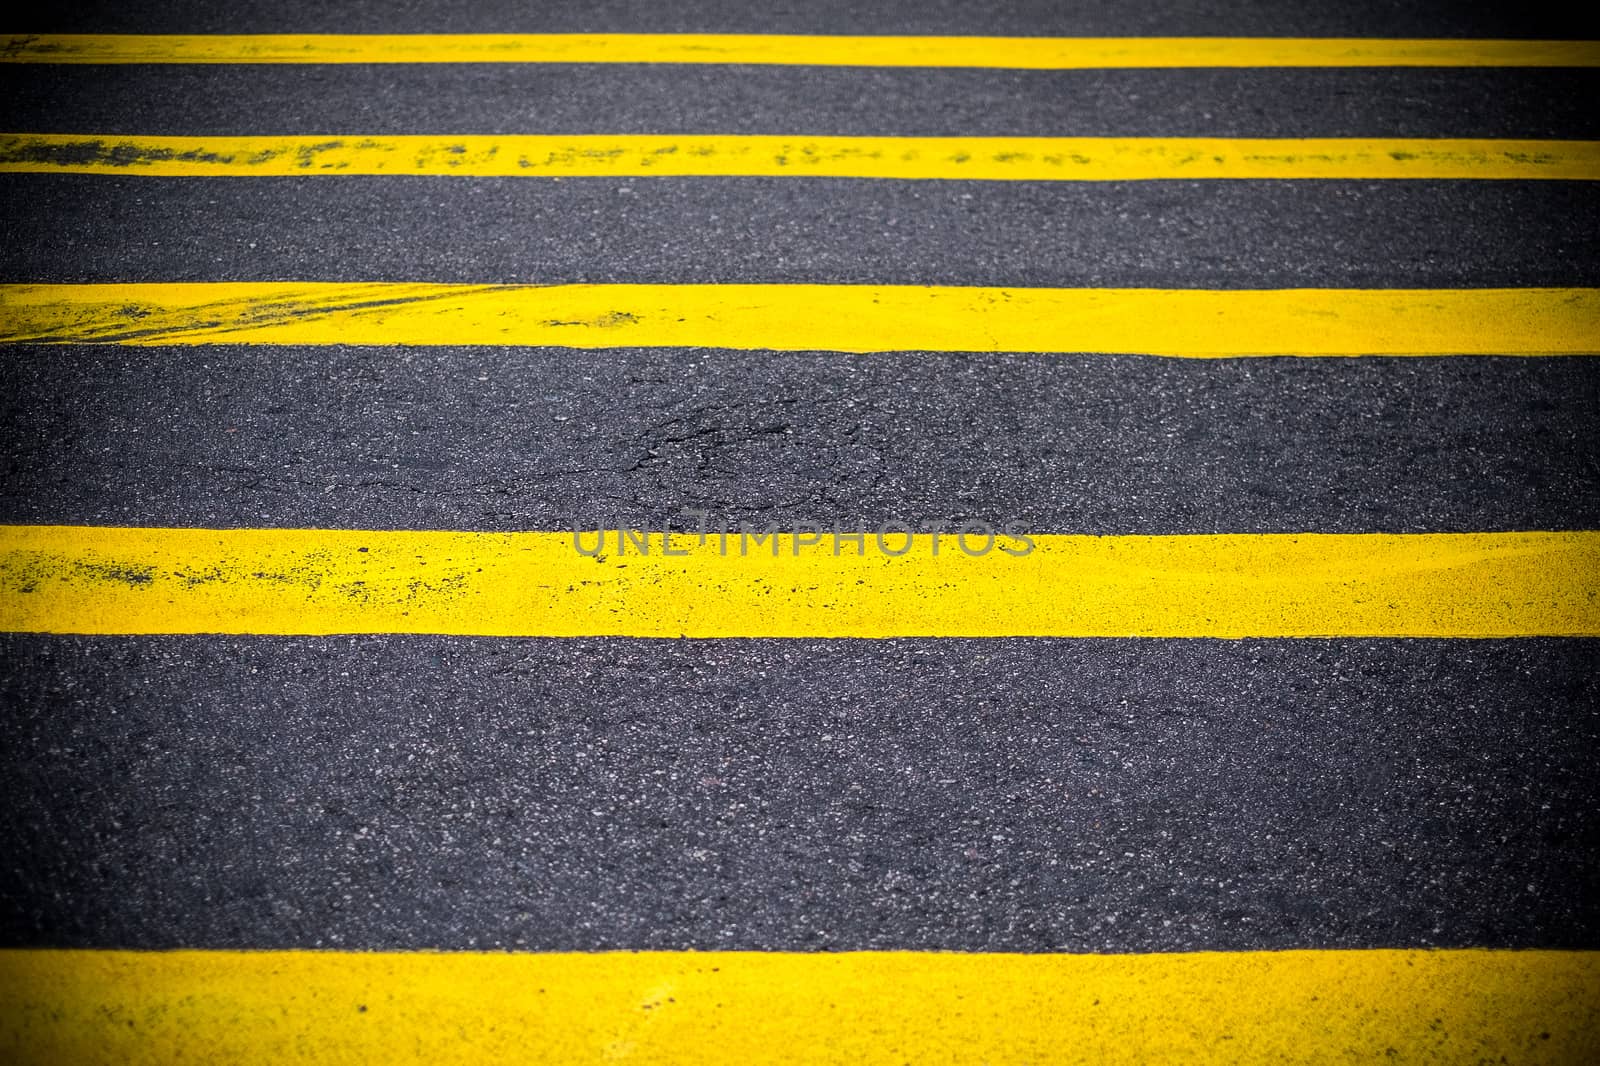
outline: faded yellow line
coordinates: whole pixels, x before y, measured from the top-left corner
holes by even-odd
[[[1057,289],[823,285],[487,285],[273,282],[79,285],[0,285],[0,343],[112,343],[136,345],[256,344],[489,345],[602,348],[627,346],[873,352],[901,350],[1126,353],[1181,357],[1422,355],[1567,355],[1600,353],[1600,289],[1296,290]]]
[[[1022,38],[672,34],[560,34],[528,35],[471,34],[467,35],[11,35],[0,48],[0,63],[354,63],[497,62],[550,63],[698,63],[913,67],[979,67],[1037,69],[1235,67],[1600,67],[1600,41],[1429,39],[1163,38]]]
[[[1600,634],[1600,532],[1421,534],[1252,534],[1104,537],[1061,535],[941,537],[936,553],[933,535],[844,538],[783,535],[771,538],[651,534],[635,542],[610,533],[596,556],[596,533],[492,533],[323,530],[228,530],[0,526],[0,630],[97,634],[216,633],[259,634],[412,633],[513,636],[772,637],[1284,637],[1353,636],[1499,637]]]
[[[344,135],[232,137],[0,134],[0,172],[118,173],[153,176],[418,175],[566,177],[758,176],[928,180],[1106,181],[1250,179],[1600,180],[1600,141],[1349,138],[829,137],[751,135],[552,135],[388,136]]]
[[[15,1062],[150,1064],[197,1061],[228,1063],[706,1062],[900,1064],[907,1062],[1090,1063],[1207,1062],[1229,1063],[1498,1062],[1563,1064],[1600,1061],[1600,954],[1590,952],[1453,950],[1294,951],[1149,955],[1021,955],[884,952],[810,954],[727,952],[561,954],[64,951],[0,951],[0,1057]]]

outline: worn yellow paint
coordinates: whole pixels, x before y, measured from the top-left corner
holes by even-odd
[[[0,526],[0,630],[100,634],[198,633],[300,634],[417,632],[478,635],[700,637],[1094,636],[1207,637],[1417,636],[1470,637],[1600,634],[1600,532],[1421,534],[1272,534],[998,537],[986,555],[971,556],[947,533],[935,553],[931,534],[853,540],[785,534],[762,542],[740,536],[648,535],[649,554],[609,533],[602,558],[580,554],[569,532],[489,533],[402,531]],[[981,552],[989,543],[973,535],[966,546]],[[580,542],[593,551],[593,531]]]
[[[783,64],[787,65],[1049,69],[1222,67],[1600,67],[1600,41],[1320,38],[1032,38],[682,34],[420,34],[398,35],[11,35],[0,48],[0,63],[410,63],[439,62]]]
[[[1397,179],[1600,180],[1600,141],[1378,138],[844,137],[756,135],[344,135],[219,137],[68,134],[0,134],[0,172],[116,173],[155,176],[266,176],[417,175],[563,177],[767,176],[926,180],[1106,181],[1244,179]]]
[[[1127,353],[1181,357],[1419,355],[1563,355],[1600,353],[1600,289],[1381,289],[1209,290],[1061,289],[786,284],[742,285],[461,285],[457,284],[272,282],[49,285],[0,285],[0,343],[113,343],[135,345],[257,344],[490,345],[602,348],[627,346],[873,352],[902,350]]]
[[[0,951],[0,1057],[13,1062],[94,1064],[383,1062],[863,1063],[1346,1063],[1356,1061],[1570,1063],[1600,1061],[1600,954],[1591,952],[1453,950],[1298,951],[1143,955],[1020,955],[895,952],[830,953],[680,952],[565,954],[57,951]]]

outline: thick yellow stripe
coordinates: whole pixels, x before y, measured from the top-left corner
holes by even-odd
[[[1430,39],[1154,38],[1026,38],[869,36],[560,34],[556,35],[472,35],[13,35],[0,48],[0,63],[303,63],[468,62],[586,63],[722,63],[844,66],[979,67],[1038,69],[1216,67],[1600,67],[1600,41]]]
[[[602,559],[578,553],[570,532],[499,533],[0,526],[0,630],[124,634],[176,633],[313,634],[373,632],[487,635],[699,637],[1093,636],[1214,637],[1600,635],[1600,532],[1427,534],[1252,534],[1106,537],[1033,534],[1030,543],[1000,536],[986,555],[969,555],[953,537],[917,536],[904,555],[905,536],[801,544],[790,534],[766,541],[650,535],[648,556],[608,535]],[[981,537],[971,537],[972,552],[989,547]]]
[[[0,343],[480,345],[604,348],[628,346],[874,352],[902,350],[1127,353],[1181,357],[1418,355],[1560,355],[1600,353],[1600,289],[1298,290],[1152,290],[820,285],[488,285],[276,282],[77,285],[0,285]]]
[[[954,954],[898,952],[819,954],[691,952],[576,954],[461,954],[55,951],[0,951],[0,1057],[17,1062],[150,1064],[179,1062],[296,1063],[634,1062],[639,1063],[1144,1063],[1148,1062],[1335,1063],[1378,1061],[1577,1063],[1600,1059],[1600,954],[1584,952],[1455,950],[1294,951],[1115,956]]]
[[[345,135],[228,137],[0,134],[0,172],[118,173],[154,176],[415,175],[577,177],[777,176],[923,180],[1109,181],[1219,179],[1433,179],[1600,180],[1600,142],[1555,140],[1304,138],[817,137],[754,135],[555,135],[385,136]]]

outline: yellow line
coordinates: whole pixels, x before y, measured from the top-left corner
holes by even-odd
[[[821,954],[698,952],[507,954],[15,950],[0,952],[0,1056],[14,1062],[151,1064],[196,1061],[238,1063],[724,1062],[901,1064],[907,1062],[1091,1063],[1198,1062],[1254,1063],[1395,1061],[1577,1063],[1600,1058],[1600,954],[1590,952],[1453,950],[1294,951],[1149,955],[1019,955],[888,952]]]
[[[423,633],[512,636],[775,637],[1243,637],[1600,635],[1600,532],[1423,534],[1250,534],[1108,537],[1056,535],[941,537],[936,555],[932,534],[862,539],[785,534],[762,541],[753,536],[640,535],[645,547],[612,531],[596,556],[597,535],[560,532],[502,533],[0,526],[0,630],[97,634],[218,633],[260,634]]]
[[[1420,355],[1563,355],[1600,353],[1600,289],[1294,290],[1166,290],[985,288],[784,284],[752,285],[457,285],[453,284],[272,282],[57,285],[0,285],[0,343],[113,343],[133,345],[262,344],[485,345],[605,348],[630,346],[870,352],[906,350],[1124,353],[1182,357]]]
[[[0,48],[0,63],[395,63],[441,62],[774,64],[793,65],[1052,69],[1229,67],[1600,67],[1600,41],[1425,39],[1159,38],[1030,38],[651,34],[482,35],[12,35]]]
[[[828,137],[760,135],[340,135],[223,137],[48,134],[4,134],[0,136],[0,172],[110,173],[152,176],[278,176],[417,175],[565,177],[765,176],[932,180],[1104,181],[1250,179],[1600,180],[1600,142],[1549,140],[1316,138]]]

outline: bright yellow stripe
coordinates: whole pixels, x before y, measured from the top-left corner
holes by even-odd
[[[232,35],[210,36],[118,35],[13,35],[0,50],[0,63],[364,63],[405,62],[644,63],[710,63],[914,67],[974,67],[1040,69],[1230,67],[1600,67],[1600,41],[1566,41],[1434,39],[1154,38],[1032,38],[666,34],[475,35]]]
[[[0,951],[0,1057],[19,1062],[162,1064],[177,1062],[304,1063],[632,1062],[637,1063],[1083,1063],[1214,1062],[1238,1063],[1461,1062],[1576,1063],[1600,1060],[1597,996],[1600,953],[1548,951],[1306,951],[1129,955],[1017,955],[890,952],[819,954],[700,952],[566,954],[34,951]]]
[[[1094,636],[1209,637],[1414,636],[1475,637],[1600,634],[1600,532],[1423,534],[1251,534],[1107,537],[1033,534],[1031,554],[1021,540],[1000,537],[986,555],[970,556],[948,535],[935,555],[931,535],[920,535],[903,556],[904,536],[799,545],[791,534],[764,543],[674,533],[667,557],[660,534],[650,535],[648,557],[608,536],[603,559],[580,555],[569,532],[501,533],[0,526],[0,630],[113,634],[187,633],[308,634],[375,632],[485,635],[699,637]]]
[[[821,285],[489,285],[273,282],[76,285],[0,285],[0,343],[249,344],[493,345],[604,348],[628,346],[874,352],[902,350],[1127,353],[1181,357],[1417,355],[1566,355],[1600,353],[1600,289],[1296,290],[1133,290]]]
[[[48,134],[0,134],[0,172],[118,173],[152,176],[281,176],[410,175],[584,177],[772,176],[923,180],[1103,181],[1254,179],[1600,180],[1600,142],[1551,140],[1326,138],[830,137],[754,135],[344,135],[223,137]]]

